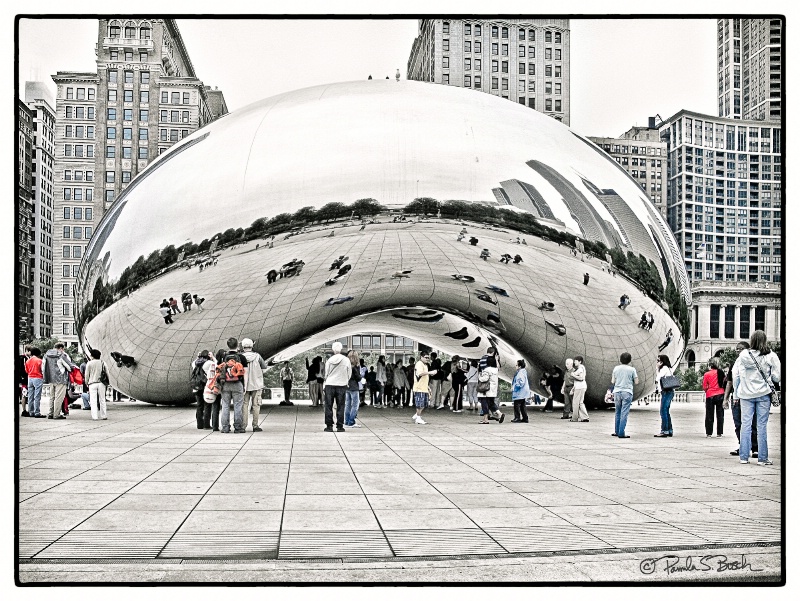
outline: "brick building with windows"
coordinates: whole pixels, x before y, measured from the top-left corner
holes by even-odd
[[[56,112],[57,117],[55,181],[54,258],[54,290],[55,296],[54,335],[69,343],[78,343],[73,314],[73,288],[78,268],[89,239],[100,220],[120,194],[149,163],[168,148],[228,111],[220,91],[210,94],[208,88],[197,77],[175,21],[170,19],[98,19],[97,73],[58,72],[53,78],[57,86]]]
[[[568,19],[496,20],[466,19],[420,19],[418,35],[414,41],[407,65],[407,79],[464,87],[500,96],[547,114],[568,125],[570,121],[570,33]]]
[[[17,137],[18,141],[17,160],[17,225],[16,232],[17,304],[19,311],[18,335],[20,339],[29,339],[31,335],[32,312],[31,303],[31,273],[29,263],[29,253],[34,211],[33,195],[34,119],[32,110],[22,101],[17,100]]]

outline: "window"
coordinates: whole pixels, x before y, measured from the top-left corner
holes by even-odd
[[[123,139],[126,140],[131,140],[132,138],[132,128],[126,127],[124,128],[123,129]]]
[[[70,170],[65,170],[64,173],[64,180],[68,181],[72,179],[72,171]]]
[[[189,111],[182,111],[182,122],[185,123],[189,123]]]
[[[518,83],[518,93],[525,93],[525,81],[523,80],[519,80]]]
[[[68,157],[72,156],[72,145],[68,144],[64,146],[64,157]]]
[[[149,119],[149,110],[147,109],[140,109],[139,114],[139,121],[142,122],[147,122]]]
[[[170,122],[179,122],[180,118],[179,113],[179,111],[170,111]]]
[[[443,58],[442,56],[442,67],[445,68],[449,68],[449,58],[448,56],[444,56]]]
[[[147,140],[148,138],[148,129],[146,128],[139,128],[139,140]]]
[[[533,63],[529,63],[528,66],[528,75],[535,75],[535,64]]]
[[[73,196],[75,201],[79,201],[83,200],[83,189],[81,188],[75,188],[73,192]]]
[[[82,247],[80,246],[73,246],[72,249],[73,258],[77,259],[81,258],[82,254]]]
[[[482,51],[482,46],[480,41],[475,41],[474,46],[474,52],[477,53],[481,53]]]
[[[63,323],[62,324],[62,334],[65,335],[69,335],[70,331],[69,323],[65,322]],[[69,266],[64,266],[67,267]]]
[[[166,129],[160,129],[160,140],[163,141],[167,141],[168,137],[168,130]]]
[[[109,37],[114,38],[119,38],[120,36],[120,26],[118,25],[113,25],[109,26]]]
[[[545,31],[545,42],[552,42],[552,32],[550,31]]]
[[[77,278],[79,269],[79,265],[73,263],[72,268],[72,276],[73,278]],[[73,334],[74,332],[74,323],[73,325]]]
[[[719,334],[720,318],[720,305],[716,304],[712,304],[710,308],[710,337],[717,339],[721,336]]]
[[[555,35],[555,40],[554,38],[555,43],[561,43],[561,32],[555,32],[554,37]]]
[[[75,118],[78,119],[84,119],[84,107],[75,107]]]
[[[115,150],[115,146],[107,146],[106,149],[106,158],[115,158],[116,154]]]
[[[188,104],[190,103],[190,93],[188,92],[183,92],[183,104],[189,105]]]
[[[148,149],[145,147],[140,147],[138,151],[138,158],[141,159],[147,159],[148,157]]]
[[[519,49],[518,56],[524,58],[525,56],[525,46],[523,45],[519,45]]]
[[[90,101],[95,99],[95,92],[94,88],[89,88],[87,91],[88,96],[88,100],[90,100]]]
[[[743,305],[740,309],[740,338],[745,339],[750,338],[750,313],[751,307],[748,305]]]
[[[476,58],[474,61],[474,70],[477,71],[481,71],[482,69],[482,60]]]
[[[67,297],[71,296],[70,295],[69,291],[70,289],[70,285],[68,284],[62,284],[62,296]]]
[[[445,85],[449,85],[449,74],[443,74],[442,79],[442,83]]]
[[[122,183],[126,183],[130,182],[131,178],[131,172],[129,171],[122,171]]]
[[[86,201],[92,201],[93,199],[93,189],[88,187],[85,191]],[[86,211],[89,212],[92,210],[87,208]]]
[[[70,188],[64,188],[64,194],[63,192],[64,200],[71,200],[71,193],[72,189]],[[69,217],[64,217],[67,218]]]
[[[480,36],[482,33],[482,28],[480,24],[475,24],[474,27],[474,33],[476,36]]]
[[[73,107],[71,106],[66,106],[65,109],[65,118],[70,119],[73,117]]]
[[[529,80],[528,85],[528,92],[531,93],[535,93],[535,80]]]
[[[73,219],[77,220],[81,220],[83,217],[83,211],[81,207],[73,207]]]
[[[160,121],[164,122],[168,121],[168,111],[166,110],[161,110],[160,113]]]
[[[123,120],[126,121],[131,121],[132,119],[132,109],[124,109],[123,112]]]
[[[481,88],[481,76],[477,76],[477,74],[474,78],[474,88]]]
[[[762,306],[756,306],[755,311],[754,330],[765,330],[765,325],[766,307]]]
[[[123,72],[124,76],[124,83],[127,84],[133,84],[134,80],[133,75],[133,71],[127,71],[127,70]]]
[[[464,67],[465,71],[470,71],[471,69],[471,59],[469,58],[465,58],[464,61]]]
[[[116,109],[114,108],[108,108],[107,111],[107,120],[110,121],[115,121],[116,119]]]
[[[140,39],[150,39],[151,37],[151,29],[148,27],[142,27],[140,30]]]
[[[501,52],[502,56],[508,56],[509,54],[509,45],[507,44],[502,44]]]
[[[73,233],[72,238],[75,239],[82,239],[83,229],[82,227],[76,226],[77,227],[73,227]]]
[[[555,111],[558,112],[562,112],[562,102],[560,99],[556,99],[555,102]],[[627,161],[627,159],[624,160]]]
[[[148,56],[147,52],[144,52],[140,51],[139,56],[139,61],[144,63],[148,61]]]
[[[498,55],[498,44],[496,43],[492,43],[491,46],[491,54],[494,55]]]
[[[166,105],[169,101],[169,92],[167,91],[162,91],[161,93],[161,97],[160,102]]]
[[[467,23],[465,23],[464,26],[464,35],[471,35],[471,24]]]
[[[552,100],[550,99],[545,99],[545,110],[548,111],[552,111]]]
[[[529,47],[528,45],[528,58],[535,58],[536,55],[535,50],[535,46],[530,45]]]
[[[189,131],[187,129],[183,129],[182,131],[181,129],[181,140],[189,135]]]
[[[118,51],[116,50],[111,50],[110,53],[110,60],[115,61],[119,60],[118,59]]]
[[[550,48],[545,48],[545,60],[552,60],[552,49]]]
[[[551,77],[552,75],[552,65],[545,65],[545,77]]]
[[[105,180],[106,183],[114,183],[115,181],[115,172],[113,171],[107,171],[105,175],[106,175]]]
[[[140,84],[144,85],[148,85],[150,81],[150,72],[148,71],[140,71]]]
[[[123,37],[130,38],[134,38],[136,34],[135,32],[136,32],[135,28],[131,26],[126,26],[124,32],[125,30],[125,36]]]
[[[492,60],[492,73],[495,73],[499,71],[499,64],[497,60]]]
[[[109,70],[107,71],[108,77],[108,83],[111,84],[117,84],[118,82],[118,71],[114,70]]]
[[[498,36],[498,27],[496,26],[492,26],[491,29],[491,37],[493,38],[497,38]]]
[[[114,191],[112,190],[106,190],[105,193],[105,202],[112,202],[114,198]]]
[[[133,90],[124,90],[123,93],[123,101],[126,102],[133,102]]]
[[[509,68],[508,61],[502,61],[502,67],[501,71],[504,73],[508,73],[509,72]]]
[[[130,146],[126,146],[122,148],[122,158],[125,159],[131,159],[132,157],[132,151]]]
[[[471,76],[467,75],[465,75],[464,78],[464,87],[471,87]]]
[[[525,40],[525,29],[519,29],[518,32],[518,38],[521,40]]]
[[[498,78],[496,77],[492,77],[491,84],[491,88],[492,90],[496,90],[499,89],[498,84]]]
[[[70,277],[70,265],[63,265],[62,268],[62,276],[65,277]]]
[[[63,238],[68,239],[71,237],[71,228],[68,226],[64,226],[63,229]]]
[[[124,52],[124,60],[127,62],[132,62],[133,58],[133,51],[131,50],[126,49]]]
[[[554,54],[555,60],[561,60],[561,49],[556,48]]]
[[[84,227],[84,238],[88,240],[89,239],[91,238],[92,234],[92,227]]]
[[[86,126],[86,137],[90,139],[94,139],[94,126]]]
[[[509,31],[507,27],[502,27],[501,33],[501,37],[507,39],[509,36]]]
[[[559,78],[562,76],[561,73],[562,68],[560,65],[556,65],[554,68],[554,77]]]
[[[72,257],[71,256],[71,248],[72,247],[66,245],[62,246],[62,257],[67,259]]]
[[[171,95],[171,103],[174,104],[180,104],[180,93],[178,92],[172,92]]]
[[[546,81],[545,84],[545,94],[552,94],[552,82],[548,81]]]
[[[117,91],[113,89],[109,89],[108,92],[108,101],[113,102],[117,101]]]
[[[445,34],[449,33],[450,23],[447,21],[443,21],[442,26],[442,30]]]
[[[464,44],[464,52],[468,52],[467,53],[471,52],[471,41],[465,41]]]
[[[176,129],[171,129],[170,132],[170,142],[174,142],[178,141],[178,130]]]
[[[143,103],[148,103],[149,101],[149,91],[145,90],[141,90],[140,93],[140,102]]]
[[[449,50],[449,39],[443,39],[442,42],[443,47],[442,48],[443,51],[448,52]]]
[[[75,157],[83,157],[83,151],[84,147],[81,145],[75,145],[74,147],[74,151]]]

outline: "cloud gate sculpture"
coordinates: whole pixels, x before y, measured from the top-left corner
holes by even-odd
[[[640,377],[636,397],[653,390],[656,354],[669,337],[664,352],[675,361],[683,351],[680,317],[691,297],[682,258],[667,226],[636,182],[601,150],[550,117],[488,94],[426,83],[376,80],[313,87],[262,100],[212,123],[170,148],[144,170],[112,205],[89,243],[76,286],[76,313],[83,348],[103,351],[112,384],[135,398],[154,403],[189,403],[189,364],[200,350],[223,348],[228,337],[252,338],[259,353],[275,362],[342,335],[372,330],[405,335],[446,353],[478,358],[490,343],[500,348],[504,377],[511,377],[517,357],[526,359],[533,385],[541,371],[574,355],[585,356],[589,401],[602,399],[621,351],[631,352]],[[166,323],[158,309],[163,300],[187,294],[205,298],[201,312],[196,305]],[[653,314],[652,328],[638,327],[643,311]],[[632,301],[626,311],[618,307],[623,294]]]

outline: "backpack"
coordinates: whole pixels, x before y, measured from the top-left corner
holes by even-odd
[[[207,377],[203,367],[204,364],[194,364],[190,378],[190,385],[193,393],[201,392],[205,386],[207,381]]]
[[[239,355],[236,353],[227,353],[222,362],[217,367],[218,382],[238,382],[240,378],[244,376],[244,368],[242,364],[239,360]]]

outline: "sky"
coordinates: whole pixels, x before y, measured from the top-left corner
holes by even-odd
[[[266,97],[301,88],[334,82],[395,76],[397,69],[405,79],[407,59],[418,28],[417,19],[192,19],[178,19],[178,25],[197,75],[206,84],[221,89],[231,112]],[[570,20],[571,127],[580,134],[596,136],[619,136],[634,125],[646,125],[648,117],[659,114],[664,120],[682,109],[716,115],[716,23],[714,19],[683,18],[619,19],[578,18]],[[51,76],[58,71],[96,71],[94,48],[97,41],[97,19],[20,19],[19,24],[19,93],[23,97],[25,80],[45,81],[56,94]]]

